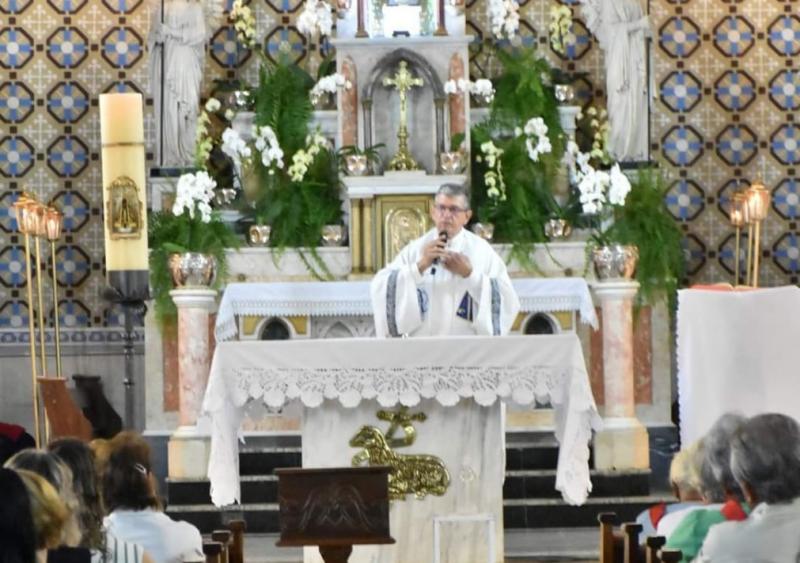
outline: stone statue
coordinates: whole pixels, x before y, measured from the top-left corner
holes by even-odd
[[[610,124],[609,151],[619,161],[647,160],[648,156],[648,72],[646,38],[651,36],[650,24],[638,0],[582,0],[584,17],[588,28],[597,38],[605,56],[607,103]]]
[[[148,40],[151,88],[154,104],[156,131],[156,161],[163,167],[181,167],[190,166],[194,163],[197,119],[198,115],[205,54],[205,46],[209,28],[207,24],[204,2],[200,0],[161,0],[163,4],[163,20],[162,22],[162,3],[155,2],[152,10],[152,22]],[[163,67],[164,80],[160,79]]]

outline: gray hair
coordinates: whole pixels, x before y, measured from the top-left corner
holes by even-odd
[[[470,210],[470,204],[469,191],[466,185],[453,183],[445,183],[440,186],[436,192],[435,197],[441,195],[452,197],[463,197],[465,202],[465,208]]]
[[[726,413],[717,420],[703,439],[704,443],[700,472],[701,492],[706,499],[712,502],[724,502],[728,494],[732,495],[741,500],[743,498],[741,489],[731,470],[731,444],[733,437],[747,420],[744,416],[738,414]]]
[[[740,484],[745,484],[753,493],[757,502],[765,502],[769,504],[789,502],[800,495],[800,425],[792,418],[782,414],[773,413],[752,417],[745,423],[734,437],[731,448],[731,466],[733,474]]]

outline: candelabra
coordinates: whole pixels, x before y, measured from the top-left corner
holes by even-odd
[[[745,190],[746,197],[745,204],[747,218],[750,223],[748,231],[754,233],[752,244],[752,271],[748,273],[748,284],[758,288],[759,281],[760,245],[761,223],[766,219],[768,212],[771,198],[770,193],[761,182],[757,181]],[[747,244],[750,245],[750,239]]]
[[[741,270],[740,250],[741,228],[748,223],[746,216],[747,210],[745,205],[746,197],[744,192],[733,193],[731,207],[729,213],[729,219],[731,223],[735,228],[735,251],[734,256],[735,286],[739,285]]]
[[[60,238],[63,216],[54,208],[46,206],[28,194],[22,193],[13,205],[18,231],[23,235],[26,282],[26,303],[28,314],[28,321],[34,427],[34,437],[38,448],[42,443],[42,419],[44,423],[44,441],[48,439],[49,427],[46,417],[41,416],[41,409],[37,378],[46,376],[48,370],[44,316],[44,283],[41,266],[43,258],[41,241],[44,237],[50,242],[52,267],[51,278],[53,297],[55,335],[54,336],[57,377],[62,378],[62,368],[58,314],[58,298],[56,272],[56,259],[55,242]],[[36,301],[34,301],[34,281],[32,275],[32,260],[35,254],[35,267]],[[39,353],[38,362],[36,346],[37,340],[36,319],[38,315],[38,335]]]

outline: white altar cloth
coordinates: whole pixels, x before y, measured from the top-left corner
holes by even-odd
[[[747,416],[768,412],[781,412],[800,420],[800,402],[797,398],[797,365],[793,352],[797,349],[800,332],[800,288],[792,286],[748,291],[720,291],[689,289],[679,291],[677,321],[678,390],[681,425],[681,442],[686,445],[703,436],[724,412],[738,412]]]
[[[397,405],[415,406],[423,399],[434,399],[444,407],[470,399],[483,406],[493,405],[498,399],[525,405],[549,399],[555,411],[555,435],[560,443],[556,487],[570,504],[583,504],[591,490],[588,441],[601,424],[591,390],[579,339],[574,333],[548,336],[467,337],[396,339],[324,339],[283,341],[223,342],[216,346],[203,405],[203,413],[211,418],[211,450],[208,470],[212,500],[217,507],[240,501],[237,437],[247,401],[261,399],[269,406],[278,407],[297,399],[307,407],[318,407],[325,400],[337,400],[343,408],[354,408],[364,399],[374,399],[385,408]]]
[[[215,331],[217,343],[237,337],[236,316],[289,316],[300,315],[323,316],[342,316],[349,315],[372,316],[373,312],[370,298],[369,281],[337,281],[333,282],[298,282],[234,283],[226,286],[218,310]],[[583,322],[597,329],[598,321],[588,284],[584,278],[520,278],[511,280],[519,298],[522,312],[540,312],[579,311]]]

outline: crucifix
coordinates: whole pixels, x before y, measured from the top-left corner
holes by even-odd
[[[411,88],[423,85],[423,79],[412,76],[407,67],[407,62],[401,60],[396,73],[393,77],[385,77],[383,80],[383,86],[393,86],[398,92],[400,103],[400,123],[397,136],[398,140],[398,149],[397,153],[391,160],[388,166],[390,170],[398,170],[402,171],[419,169],[418,164],[414,160],[409,151],[408,146],[407,113],[407,93]]]

